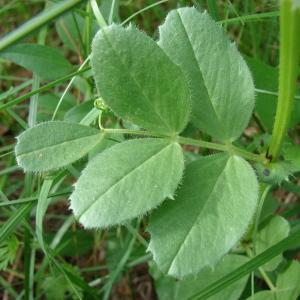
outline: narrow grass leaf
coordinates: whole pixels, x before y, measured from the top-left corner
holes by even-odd
[[[34,205],[34,203],[29,203],[24,205],[14,212],[14,214],[1,226],[0,231],[0,243],[1,243],[8,237],[13,233],[16,228],[16,227],[20,225],[24,219],[25,216],[27,215]]]
[[[43,26],[47,23],[66,12],[70,10],[80,3],[85,0],[65,0],[60,2],[39,14],[22,25],[13,31],[1,38],[0,43],[0,52],[12,45],[32,32]]]
[[[43,222],[46,211],[51,201],[51,198],[49,198],[50,189],[51,189],[53,182],[53,178],[46,178],[43,183],[39,196],[37,207],[36,216],[36,233],[38,241],[44,252],[47,254],[43,235]]]
[[[33,90],[30,92],[13,99],[6,103],[0,105],[0,111],[6,108],[8,108],[20,103],[21,102],[27,99],[33,95],[41,93],[49,90],[55,86],[56,86],[70,79],[75,76],[82,74],[90,70],[91,69],[90,67],[86,67],[85,69],[79,70],[67,75],[60,78],[42,86],[40,88]]]
[[[241,278],[254,271],[259,267],[266,263],[283,252],[297,245],[299,246],[300,233],[300,229],[296,230],[290,236],[282,240],[275,245],[269,248],[246,263],[232,272],[211,284],[198,293],[188,299],[189,300],[202,300],[207,299],[212,296],[221,291],[226,287],[230,285],[235,282]]]
[[[53,80],[65,75],[73,71],[74,67],[66,60],[59,50],[47,46],[35,44],[19,44],[14,46],[13,46],[4,51],[0,53],[0,56],[7,59],[12,61],[17,64],[22,66],[32,72],[45,79]]]

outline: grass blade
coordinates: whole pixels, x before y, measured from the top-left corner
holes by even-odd
[[[23,101],[36,94],[44,92],[61,83],[77,75],[82,74],[90,70],[91,68],[92,67],[88,67],[83,69],[69,74],[51,82],[45,85],[41,86],[41,87],[14,99],[4,104],[0,105],[0,111],[9,107],[11,107]]]
[[[280,242],[269,248],[234,271],[215,282],[204,289],[197,294],[187,300],[192,300],[207,299],[213,295],[219,292],[234,282],[238,280],[244,276],[255,270],[278,255],[292,247],[298,244],[299,246],[300,234],[300,228],[294,232],[288,237],[280,241]]]
[[[29,34],[39,28],[71,9],[78,4],[84,0],[67,0],[53,6],[45,11],[39,14],[38,15],[22,25],[18,28],[2,38],[0,41],[0,51],[4,50]]]
[[[23,219],[31,209],[33,207],[34,203],[28,203],[17,210],[14,213],[9,219],[9,220],[4,223],[0,230],[0,243],[2,243],[15,229],[23,220]]]

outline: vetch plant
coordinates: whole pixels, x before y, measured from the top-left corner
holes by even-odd
[[[133,219],[150,214],[148,229],[151,237],[148,249],[157,265],[163,273],[179,278],[195,275],[209,267],[221,266],[220,273],[227,260],[234,264],[243,259],[238,256],[224,256],[239,245],[245,248],[250,256],[255,255],[245,242],[257,235],[261,238],[265,233],[256,231],[264,196],[259,202],[259,192],[266,190],[265,182],[259,185],[254,165],[258,165],[262,177],[270,175],[264,170],[281,170],[277,161],[280,149],[287,127],[281,131],[279,118],[286,123],[291,111],[290,105],[284,114],[281,109],[270,148],[260,153],[250,152],[238,145],[237,141],[249,123],[255,103],[255,91],[252,77],[246,63],[234,44],[225,35],[222,28],[205,12],[200,12],[195,8],[180,8],[170,12],[165,21],[159,28],[159,41],[155,41],[132,25],[125,27],[114,24],[102,28],[95,36],[92,45],[91,64],[98,95],[114,114],[128,124],[127,128],[103,128],[101,107],[99,114],[99,129],[81,124],[62,121],[53,121],[39,124],[27,130],[19,136],[15,150],[18,163],[26,172],[50,172],[67,166],[94,151],[109,137],[121,135],[132,138],[118,143],[91,157],[76,183],[70,199],[70,207],[79,222],[86,228],[105,228],[124,224]],[[191,162],[187,162],[184,155],[186,145],[210,149],[217,153],[201,157]],[[209,136],[214,142],[196,139],[188,136],[185,129],[189,123]],[[285,238],[289,231],[288,224],[278,217],[277,221],[271,222],[268,226],[282,230],[281,238]],[[257,242],[256,250],[259,254],[277,241]],[[276,184],[286,178],[286,173],[276,172]],[[296,77],[294,68],[288,82],[294,89]],[[274,270],[278,265],[278,260],[268,265],[268,270]],[[294,98],[294,90],[287,96],[281,89],[282,97]],[[299,53],[298,46],[293,48],[295,60]],[[295,36],[288,40],[293,43]],[[285,72],[290,73],[287,65]]]

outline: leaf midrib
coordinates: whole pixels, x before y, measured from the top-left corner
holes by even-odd
[[[103,198],[103,196],[113,189],[121,182],[141,167],[143,166],[151,160],[169,147],[175,145],[174,143],[170,143],[172,144],[168,144],[157,152],[149,157],[140,164],[129,171],[126,175],[121,178],[118,179],[114,184],[110,186],[103,192],[99,194],[94,197],[95,201],[80,214],[78,218],[80,220],[84,214],[86,214],[93,206],[96,203]]]
[[[27,151],[29,152],[24,152],[20,154],[16,153],[17,157],[23,157],[27,155],[33,154],[37,152],[44,151],[46,149],[51,149],[74,141],[79,141],[90,137],[99,135],[99,136],[103,135],[100,133],[96,133],[94,134],[86,135],[86,136],[78,138],[74,138],[67,140],[64,141],[60,143],[55,144],[45,147],[40,148],[35,150]]]
[[[207,86],[201,71],[200,65],[198,60],[196,56],[194,48],[192,44],[186,28],[184,25],[183,21],[179,12],[176,9],[176,12],[180,21],[180,23],[184,31],[184,33],[189,43],[190,48],[193,55],[194,56],[192,56],[198,67],[198,71],[202,80],[209,99],[208,103],[210,104],[218,122],[220,127],[222,123],[221,124],[220,119],[215,108],[210,99],[212,98],[212,97],[209,92],[209,90]]]
[[[188,236],[189,236],[195,225],[198,221],[210,200],[210,198],[214,191],[216,186],[217,186],[218,182],[223,174],[227,166],[230,159],[229,157],[228,159],[222,170],[218,176],[216,181],[214,185],[207,198],[207,200],[204,205],[203,205],[201,210],[195,219],[195,220],[185,236],[185,237],[182,243],[181,242],[168,268],[167,267],[167,272],[169,275],[169,272],[173,265],[178,255],[186,241]]]
[[[165,121],[157,110],[155,106],[151,100],[149,98],[147,94],[146,94],[136,78],[132,73],[126,66],[121,57],[117,51],[114,47],[112,42],[111,42],[106,34],[106,33],[103,29],[103,35],[106,40],[111,47],[111,48],[116,55],[119,59],[124,68],[128,70],[128,73],[132,79],[135,84],[141,92],[146,101],[153,109],[156,115],[158,116],[162,123],[163,124],[170,130],[170,133],[173,133],[174,131]],[[168,56],[167,59],[169,59]]]

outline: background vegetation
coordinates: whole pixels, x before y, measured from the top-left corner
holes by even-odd
[[[162,1],[158,3],[148,0],[133,0],[73,1],[73,5],[61,11],[62,15],[51,15],[52,8],[62,1],[25,0],[0,0],[1,33],[2,37],[13,31],[26,21],[31,20],[32,29],[11,36],[11,42],[6,38],[0,39],[0,201],[0,287],[0,293],[3,299],[95,299],[156,299],[168,291],[169,284],[156,277],[150,254],[145,253],[148,243],[148,235],[145,231],[147,217],[126,227],[91,231],[83,230],[75,220],[68,208],[68,197],[71,192],[70,185],[76,181],[87,160],[82,160],[70,166],[56,177],[56,191],[49,199],[49,206],[46,212],[36,210],[36,201],[42,197],[41,184],[45,174],[26,174],[17,166],[13,149],[18,135],[27,128],[37,123],[53,119],[78,122],[88,115],[87,123],[93,123],[96,116],[90,113],[94,106],[96,92],[91,72],[87,63],[78,73],[78,68],[85,62],[91,50],[91,41],[101,22],[101,18],[92,7],[97,4],[106,22],[127,22],[128,18],[155,39],[158,37],[157,27],[172,8],[193,5],[202,10],[207,9],[211,16],[222,25],[227,34],[234,40],[245,57],[254,77],[257,95],[256,109],[249,125],[239,142],[252,150],[265,147],[272,129],[276,107],[278,83],[279,43],[278,0],[262,0],[252,1],[226,0]],[[269,194],[263,211],[265,219],[272,214],[279,214],[288,219],[292,233],[299,234],[274,248],[272,253],[284,252],[283,264],[291,258],[299,259],[300,195],[299,179],[300,163],[299,147],[300,141],[300,96],[296,96],[296,101],[284,154],[298,162],[298,173],[280,186],[275,186]],[[247,299],[254,285],[256,291],[267,288],[266,282],[258,276],[252,284],[250,276],[241,299]],[[107,127],[126,127],[109,111],[105,111],[103,119]],[[192,160],[200,155],[210,153],[203,149],[189,146],[186,158]],[[39,215],[43,226],[43,239],[38,237],[35,230],[35,215]],[[205,140],[209,138],[190,125],[186,131]],[[104,149],[125,138],[121,136],[101,144]],[[255,261],[252,269],[244,270],[248,275],[263,262]],[[40,23],[32,17],[40,13]],[[43,247],[49,248],[48,255],[44,255]]]

